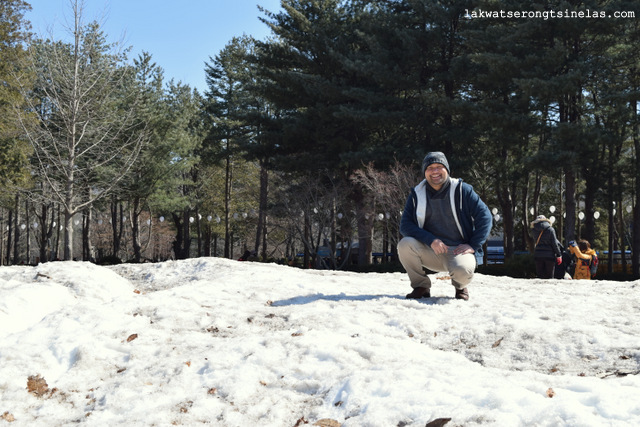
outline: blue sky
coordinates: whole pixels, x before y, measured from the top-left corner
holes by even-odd
[[[217,55],[234,36],[250,35],[263,41],[270,33],[270,29],[257,18],[264,15],[258,10],[257,4],[272,12],[280,11],[280,0],[86,0],[83,16],[85,22],[99,21],[110,42],[123,41],[124,46],[132,46],[131,57],[136,57],[143,51],[149,52],[156,64],[164,69],[166,83],[172,78],[198,89],[201,93],[205,91],[204,64]],[[26,0],[33,8],[24,17],[31,22],[35,34],[47,37],[53,32],[55,39],[69,41],[71,37],[67,28],[73,17],[70,0]]]

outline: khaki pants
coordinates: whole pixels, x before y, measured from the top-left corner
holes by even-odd
[[[412,288],[422,287],[430,289],[431,283],[423,268],[436,272],[448,272],[451,277],[453,285],[458,289],[464,289],[471,281],[477,265],[475,254],[454,255],[452,246],[447,253],[438,255],[428,246],[411,237],[404,237],[399,243],[397,247],[399,258],[402,264],[409,276]]]

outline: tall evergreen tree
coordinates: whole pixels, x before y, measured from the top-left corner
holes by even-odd
[[[288,1],[283,3],[284,11],[278,14],[268,14],[266,21],[271,27],[277,39],[259,45],[259,70],[265,83],[262,96],[277,109],[280,138],[266,139],[275,168],[304,175],[309,171],[327,171],[339,181],[348,182],[352,174],[366,162],[383,158],[377,148],[388,152],[388,147],[381,143],[381,122],[390,118],[383,113],[382,93],[366,67],[368,44],[360,33],[365,12],[347,2],[332,0],[313,1]],[[360,243],[360,262],[364,264],[370,261],[372,220],[370,209],[372,200],[360,185],[351,185],[351,190],[358,214],[358,236]]]
[[[199,174],[198,167],[200,160],[199,153],[204,136],[200,114],[201,97],[197,91],[182,83],[171,80],[168,84],[164,99],[164,116],[161,122],[168,125],[162,136],[161,151],[169,149],[169,153],[165,153],[159,157],[165,166],[157,165],[160,169],[165,168],[170,172],[156,182],[156,191],[151,199],[150,203],[152,210],[171,216],[175,226],[176,236],[173,245],[174,256],[178,259],[184,259],[189,258],[192,240],[192,224],[191,217],[195,220],[197,204],[196,193]]]
[[[225,171],[223,222],[225,229],[225,242],[224,257],[231,257],[232,233],[231,227],[232,215],[231,206],[232,206],[235,163],[241,160],[246,152],[245,148],[248,140],[255,136],[255,132],[246,119],[246,112],[256,108],[248,88],[251,83],[247,59],[253,42],[247,37],[232,39],[218,55],[206,64],[206,79],[208,87],[206,109],[209,122],[209,133],[206,139],[203,155],[208,162],[222,164]]]
[[[134,261],[140,262],[141,258],[140,225],[140,215],[144,209],[148,209],[149,200],[156,190],[159,182],[171,172],[172,153],[171,140],[166,138],[167,131],[171,125],[167,120],[164,110],[163,70],[153,62],[150,53],[144,52],[134,61],[135,73],[135,81],[140,93],[140,98],[138,112],[139,116],[138,125],[129,132],[141,134],[148,141],[142,148],[139,159],[133,166],[121,186],[120,199],[129,200],[131,204],[132,242],[133,247]]]
[[[26,61],[26,47],[30,37],[30,25],[25,19],[24,15],[30,8],[29,4],[21,0],[8,0],[0,2],[0,207],[6,207],[11,205],[15,192],[23,186],[28,176],[28,157],[30,153],[30,146],[23,136],[22,129],[17,119],[16,111],[25,111],[26,103],[19,89],[19,82],[28,82],[33,78],[28,72]]]

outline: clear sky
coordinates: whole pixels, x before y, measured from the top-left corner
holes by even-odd
[[[202,94],[206,89],[204,68],[210,57],[215,57],[234,36],[250,35],[262,41],[271,34],[269,28],[257,18],[265,16],[257,9],[259,5],[272,12],[280,11],[280,0],[85,0],[83,18],[85,22],[98,21],[110,42],[122,41],[124,46],[132,46],[130,57],[136,58],[142,51],[149,52],[156,64],[164,69],[165,83],[173,78],[198,89]],[[32,32],[48,38],[52,31],[57,40],[70,41],[69,23],[73,22],[71,0],[27,0],[33,9],[24,16],[33,25]]]

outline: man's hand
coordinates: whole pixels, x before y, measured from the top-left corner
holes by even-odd
[[[432,242],[431,247],[436,254],[442,254],[447,253],[448,249],[448,246],[444,244],[441,240],[437,239],[436,239]]]
[[[474,249],[469,245],[467,244],[461,244],[454,249],[454,255],[470,254],[475,253]]]

